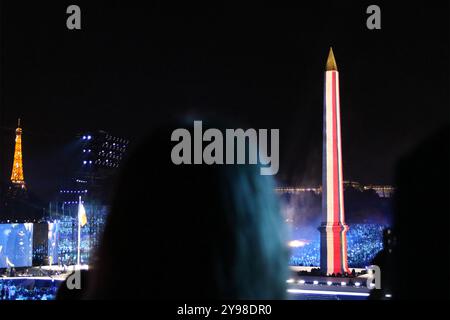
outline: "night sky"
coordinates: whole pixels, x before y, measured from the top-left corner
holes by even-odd
[[[193,114],[216,114],[235,121],[236,127],[279,128],[281,143],[279,183],[285,185],[318,185],[321,181],[323,90],[324,69],[329,47],[333,46],[340,74],[344,179],[377,184],[392,183],[397,159],[449,120],[449,10],[447,2],[376,2],[382,10],[382,29],[373,31],[366,29],[366,8],[373,2],[357,1],[304,1],[297,7],[262,7],[220,6],[213,8],[173,5],[166,8],[127,1],[70,1],[21,3],[21,1],[1,1],[1,60],[0,121],[1,131],[0,170],[4,179],[9,178],[13,156],[14,130],[18,117],[22,117],[25,178],[31,190],[44,198],[48,197],[66,176],[69,149],[77,133],[90,129],[100,129],[137,141],[152,127],[174,115]],[[82,8],[82,31],[69,31],[66,27],[66,7],[76,3]]]

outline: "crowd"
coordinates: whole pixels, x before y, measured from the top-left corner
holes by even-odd
[[[369,265],[377,253],[383,249],[383,231],[385,226],[377,224],[352,224],[347,234],[348,250],[347,248],[349,266],[353,267],[362,268]],[[317,237],[307,244],[302,247],[292,249],[290,260],[290,265],[297,266],[320,266],[320,239],[318,233]]]
[[[364,267],[370,264],[375,255],[383,248],[383,241],[382,237],[385,226],[376,224],[353,224],[350,228],[347,234],[348,246],[348,259],[350,267]],[[0,300],[50,300],[55,299],[58,283],[49,280],[42,284],[38,285],[9,280],[0,280]],[[305,244],[304,246],[292,249],[290,260],[290,265],[301,266],[316,267],[320,265],[320,239],[318,234],[316,238]],[[12,276],[50,276],[59,274],[59,271],[44,270],[41,268],[25,268],[21,270],[8,269],[5,275]]]
[[[375,224],[358,224],[352,225],[348,233],[347,241],[348,243],[348,262],[350,266],[362,268],[371,264],[371,262],[377,253],[383,249],[383,231],[386,227],[386,226]]]
[[[39,287],[32,284],[21,284],[11,280],[5,281],[0,280],[0,300],[54,300],[56,295],[57,287],[58,289],[59,282],[53,282],[49,281],[46,285]]]
[[[18,268],[8,268],[0,269],[0,276],[7,277],[51,277],[58,276],[67,272],[68,267],[64,266],[62,270],[51,270],[45,269],[41,267]],[[0,281],[2,281],[1,277]]]
[[[320,266],[320,239],[316,239],[302,247],[297,248],[293,248],[290,259],[290,265],[297,266],[306,266],[310,267],[315,266]]]

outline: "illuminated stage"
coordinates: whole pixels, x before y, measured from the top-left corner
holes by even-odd
[[[293,276],[286,281],[288,287],[287,291],[290,299],[301,300],[321,300],[325,299],[338,300],[343,300],[347,299],[354,300],[363,300],[368,298],[371,290],[367,286],[368,275],[366,274],[353,277],[329,277],[313,275],[299,275],[298,273],[302,271],[310,273],[316,267],[290,267]],[[355,268],[355,272],[360,273],[366,269]]]

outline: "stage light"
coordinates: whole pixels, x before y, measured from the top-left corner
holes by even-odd
[[[359,282],[355,282],[355,286],[358,287],[362,284]]]
[[[302,247],[306,245],[306,242],[305,241],[297,240],[293,240],[288,243],[288,246],[294,248]]]
[[[301,280],[297,282],[300,284],[305,284],[305,280]]]
[[[326,290],[314,290],[294,289],[288,289],[287,291],[288,293],[297,294],[304,294],[327,295],[332,295],[353,296],[357,296],[368,297],[369,293],[349,292],[328,291]]]
[[[385,294],[385,297],[388,298],[392,298],[392,295],[390,294]]]
[[[88,137],[87,135],[87,140],[91,140],[92,138],[93,137],[89,135]]]
[[[327,281],[327,285],[330,286],[332,285],[332,282],[331,281]]]
[[[314,285],[318,285],[320,283],[316,280],[314,280],[313,283]]]
[[[86,165],[87,163],[87,161],[83,161],[83,164]]]
[[[346,286],[346,282],[341,282],[341,286]]]
[[[85,139],[88,137],[84,136],[82,138],[83,140],[87,140]]]
[[[294,283],[294,279],[289,279],[285,282],[290,283]]]

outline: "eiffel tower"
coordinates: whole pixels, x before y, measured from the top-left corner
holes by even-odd
[[[11,185],[10,183],[8,198],[12,199],[23,200],[27,199],[27,189],[26,184],[24,178],[22,144],[22,129],[20,123],[20,117],[18,120],[18,126],[15,132],[16,132],[15,144],[14,155],[11,178],[10,177]]]
[[[18,126],[16,130],[15,148],[13,165],[11,177],[11,183],[17,188],[26,190],[26,186],[24,178],[23,170],[22,151],[22,129],[20,126],[20,117],[18,120]]]
[[[17,128],[15,131],[16,135],[15,140],[14,157],[11,176],[7,190],[2,202],[2,219],[5,220],[5,219],[13,221],[27,221],[31,219],[35,216],[35,210],[29,202],[29,197],[24,177],[22,143],[22,130],[19,118]]]

